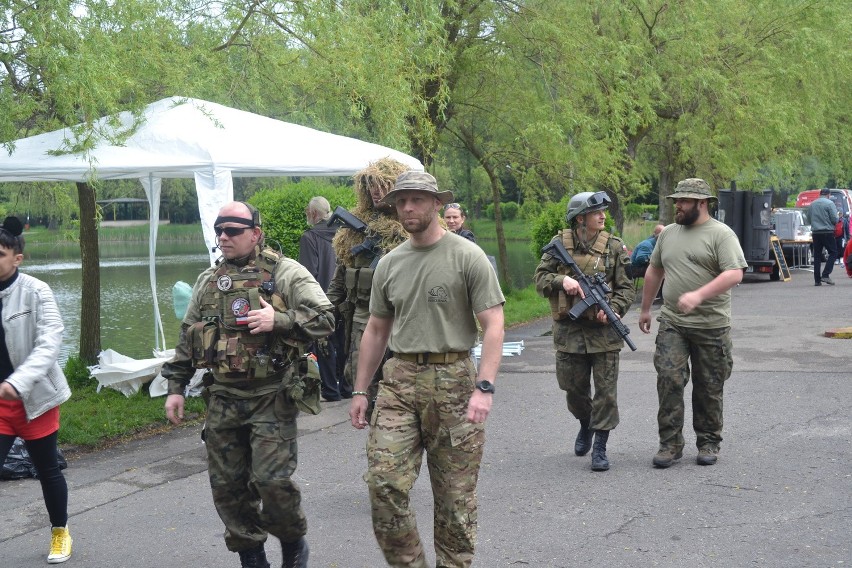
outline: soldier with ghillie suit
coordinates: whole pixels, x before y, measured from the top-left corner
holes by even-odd
[[[346,228],[339,229],[332,244],[339,262],[327,293],[328,297],[345,323],[346,360],[344,370],[344,378],[348,383],[350,392],[355,380],[361,339],[369,317],[369,304],[375,260],[408,239],[408,234],[400,223],[394,208],[381,203],[382,198],[391,190],[398,175],[410,168],[390,157],[376,161],[354,175],[354,183],[359,203],[350,212],[367,225],[367,231],[360,232]],[[381,375],[380,367],[367,389],[370,410],[374,404]],[[374,249],[363,246],[368,238],[376,245]]]
[[[559,386],[565,391],[568,409],[580,423],[580,429],[575,441],[574,451],[577,456],[584,456],[592,449],[592,471],[604,471],[610,469],[606,450],[609,434],[619,423],[617,392],[620,352],[624,345],[623,340],[608,323],[605,312],[593,306],[584,311],[576,321],[569,318],[569,310],[585,296],[571,269],[546,252],[535,272],[536,291],[549,300],[553,319],[553,339],[556,350],[556,373]],[[588,277],[602,272],[612,292],[608,300],[613,311],[621,318],[626,314],[635,297],[635,291],[627,270],[631,263],[623,242],[603,229],[610,200],[605,192],[582,192],[571,198],[567,207],[566,220],[570,228],[559,231],[556,237]],[[594,378],[594,396],[591,392],[592,374]]]
[[[269,533],[281,540],[283,568],[306,568],[308,563],[307,526],[298,486],[291,479],[297,465],[297,416],[300,407],[318,412],[320,382],[305,384],[298,363],[308,343],[328,336],[334,329],[333,309],[318,283],[303,266],[265,246],[258,210],[243,202],[231,202],[221,209],[214,225],[222,258],[200,275],[194,286],[174,359],[163,367],[162,375],[168,379],[168,395],[165,406],[168,419],[178,425],[184,416],[184,391],[196,368],[210,368],[212,381],[205,380],[205,396],[208,406],[205,433],[209,474],[214,504],[225,526],[226,548],[239,554],[242,568],[270,568],[263,547]]]

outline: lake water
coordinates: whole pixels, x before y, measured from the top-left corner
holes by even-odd
[[[100,243],[101,301],[101,349],[109,348],[136,359],[150,358],[155,345],[152,298],[149,276],[147,243],[108,244]],[[65,324],[64,342],[60,359],[64,362],[69,354],[74,355],[78,352],[81,286],[81,269],[79,245],[27,246],[21,271],[47,282],[54,292]],[[179,322],[174,313],[171,291],[177,281],[182,280],[192,285],[201,271],[209,264],[209,258],[202,245],[187,243],[158,244],[156,266],[158,299],[167,347],[174,347],[179,334]]]
[[[151,294],[148,267],[148,249],[146,243],[100,243],[101,301],[101,349],[110,348],[122,354],[138,359],[149,358],[156,347]],[[78,353],[81,286],[81,268],[79,246],[75,244],[42,246],[28,245],[25,250],[25,259],[20,270],[48,283],[56,296],[65,326],[65,335],[60,358],[61,362]],[[174,313],[171,289],[178,280],[192,285],[201,271],[208,265],[209,259],[201,243],[159,243],[156,264],[158,302],[168,349],[174,347],[179,334],[180,323]],[[529,249],[528,242],[507,242],[511,276],[515,287],[524,287],[530,284],[539,259]],[[497,242],[480,239],[479,243],[486,253],[496,255]]]

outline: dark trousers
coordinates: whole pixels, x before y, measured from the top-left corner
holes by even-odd
[[[815,283],[820,283],[822,278],[828,277],[831,273],[838,254],[836,247],[836,240],[832,232],[819,232],[817,233],[812,233],[813,246],[814,274]],[[827,252],[825,267],[821,270],[823,247]]]
[[[62,527],[67,525],[68,515],[67,511],[68,495],[67,483],[60,467],[57,446],[58,431],[47,436],[34,440],[25,440],[27,451],[38,475],[46,508],[53,527]],[[0,435],[0,467],[4,462],[15,440],[15,436],[7,435]]]
[[[325,345],[320,349],[316,343],[311,345],[311,350],[317,357],[321,380],[321,397],[327,400],[338,400],[342,398],[351,398],[352,387],[346,380],[341,371],[342,365],[339,359],[344,356],[344,339],[345,329],[341,326],[337,326],[335,332],[326,338]]]

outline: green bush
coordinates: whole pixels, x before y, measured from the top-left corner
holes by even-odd
[[[494,206],[493,203],[486,205],[484,212],[484,215],[486,219],[493,220],[491,221],[495,220]]]
[[[355,206],[357,199],[352,187],[334,185],[320,179],[310,178],[270,190],[262,190],[252,196],[248,201],[260,211],[268,244],[274,248],[278,243],[285,255],[292,258],[298,258],[299,241],[302,234],[308,227],[306,223],[305,209],[312,196],[322,196],[329,200],[332,212],[337,205],[348,209]]]
[[[505,221],[509,221],[517,219],[520,206],[515,202],[511,201],[509,202],[501,203],[501,209],[502,219]]]
[[[546,205],[540,215],[533,223],[531,246],[532,250],[537,257],[541,256],[541,249],[555,236],[558,231],[566,226],[565,216],[569,197],[565,196],[560,202]]]
[[[640,218],[642,213],[643,205],[636,203],[628,203],[624,208],[624,212],[625,220],[636,220]]]
[[[565,218],[569,196],[565,196],[559,203],[552,203],[547,205],[537,219],[533,222],[531,246],[533,251],[537,256],[541,256],[541,249],[556,235],[559,230],[566,228],[567,224]],[[604,230],[613,234],[616,234],[614,222],[611,216],[607,213]]]
[[[68,358],[64,367],[64,373],[69,384],[72,390],[76,387],[83,387],[90,384],[91,376],[87,366],[79,357],[72,356]]]
[[[506,221],[510,221],[518,218],[520,207],[516,202],[504,202],[500,204],[502,217],[502,220]],[[495,220],[495,207],[493,203],[489,203],[484,210],[484,217],[489,220]]]
[[[522,220],[533,221],[538,218],[543,210],[543,205],[541,201],[531,199],[526,201],[520,206],[519,216]]]

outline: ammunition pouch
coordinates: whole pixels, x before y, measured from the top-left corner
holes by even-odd
[[[320,413],[320,395],[321,383],[318,363],[315,356],[308,354],[301,356],[295,363],[287,381],[283,387],[289,399],[303,412],[315,415]]]
[[[219,335],[219,326],[215,320],[203,320],[190,325],[186,332],[187,338],[187,342],[191,349],[192,357],[192,363],[195,368],[211,368],[217,366],[217,346]]]
[[[368,308],[369,304],[372,284],[373,273],[373,269],[366,267],[360,268],[347,268],[345,274],[345,286],[347,293],[347,300],[357,307]]]

